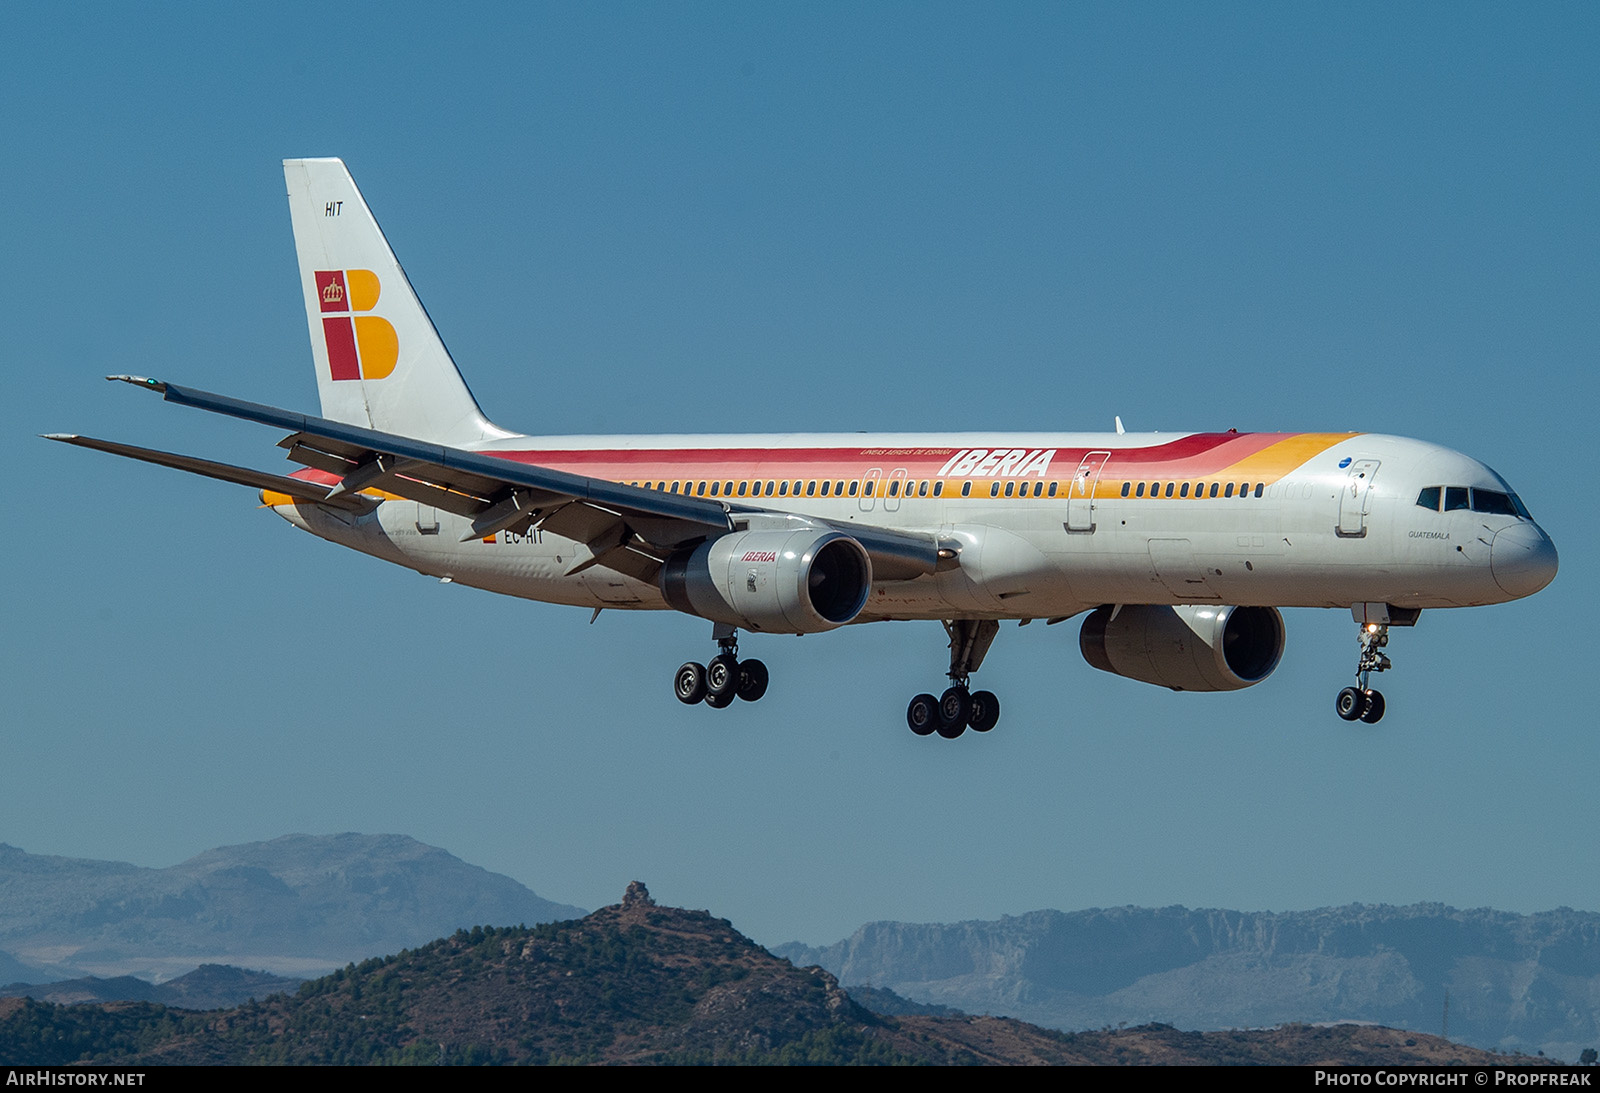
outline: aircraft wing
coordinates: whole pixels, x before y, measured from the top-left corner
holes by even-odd
[[[668,555],[711,537],[748,526],[770,513],[760,507],[644,489],[328,420],[142,377],[108,376],[161,394],[166,401],[291,430],[280,444],[294,461],[341,478],[332,488],[280,476],[266,475],[221,464],[100,441],[88,442],[86,446],[297,496],[322,504],[349,506],[363,490],[377,490],[424,503],[467,518],[472,522],[462,541],[537,528],[584,543],[592,554],[571,572],[599,564],[652,584]],[[791,522],[797,519],[850,534],[869,553],[876,579],[904,579],[933,572],[939,563],[939,542],[934,535],[771,512],[770,516]]]
[[[369,511],[376,502],[356,495],[329,497],[332,487],[287,476],[277,475],[213,461],[73,434],[43,434],[45,438],[182,470],[224,481],[253,487],[264,490],[273,490],[311,501],[353,511]]]

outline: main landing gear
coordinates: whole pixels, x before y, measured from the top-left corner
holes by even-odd
[[[1367,622],[1360,627],[1360,654],[1357,671],[1357,686],[1341,689],[1336,699],[1336,711],[1342,719],[1352,722],[1359,720],[1370,724],[1378,722],[1385,713],[1385,701],[1382,693],[1369,686],[1371,673],[1388,670],[1392,665],[1389,657],[1381,651],[1388,643],[1389,623]]]
[[[702,702],[714,708],[726,708],[737,698],[752,702],[759,700],[766,692],[769,680],[768,670],[762,661],[755,659],[740,661],[737,655],[737,629],[721,623],[714,625],[713,634],[721,652],[706,665],[690,662],[683,664],[677,671],[674,685],[677,698],[685,704],[692,705]]]
[[[998,622],[991,620],[945,620],[944,625],[950,637],[950,668],[947,674],[951,684],[938,699],[927,693],[915,695],[907,709],[907,721],[912,731],[921,737],[935,733],[947,739],[957,738],[969,727],[978,732],[988,732],[997,724],[1000,714],[999,700],[993,693],[986,691],[969,692],[968,676],[979,668],[999,629]]]

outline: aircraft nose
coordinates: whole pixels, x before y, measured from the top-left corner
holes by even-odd
[[[1536,525],[1521,523],[1505,527],[1495,535],[1491,545],[1491,570],[1496,583],[1509,595],[1519,598],[1531,595],[1543,588],[1553,580],[1558,568],[1557,552],[1550,538]]]

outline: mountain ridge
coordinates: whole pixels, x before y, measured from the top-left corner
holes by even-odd
[[[405,836],[346,833],[322,836],[291,833],[268,841],[213,848],[164,869],[31,853],[0,843],[0,963],[9,978],[60,979],[130,975],[161,981],[207,963],[243,965],[302,978],[383,951],[396,951],[470,924],[554,921],[582,915],[582,909],[543,899],[519,883]]]
[[[828,968],[844,983],[879,985],[918,1002],[1013,1015],[1058,1030],[1159,1022],[1185,1027],[1270,1026],[1290,1021],[1364,1021],[1430,1031],[1441,1029],[1447,990],[1451,1035],[1484,1047],[1573,1057],[1600,1039],[1600,916],[1564,908],[1530,915],[1424,903],[1405,907],[1358,904],[1296,912],[1244,912],[1216,909],[1118,907],[1068,912],[1045,910],[992,920],[945,924],[873,922],[831,946],[779,945],[773,952]]]

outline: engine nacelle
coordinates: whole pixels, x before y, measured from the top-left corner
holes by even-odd
[[[676,610],[754,631],[797,634],[827,631],[851,622],[865,606],[872,582],[871,560],[861,544],[845,534],[812,529],[752,531],[725,534],[670,558],[662,568],[659,585],[668,603]]]
[[[1178,690],[1219,691],[1242,689],[1266,679],[1278,666],[1285,643],[1285,625],[1276,608],[1209,605],[1160,606],[1131,604],[1115,614],[1110,606],[1099,607],[1087,616],[1080,632],[1080,647],[1085,658],[1093,667],[1129,678]]]

